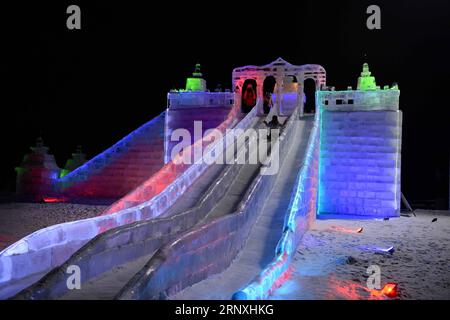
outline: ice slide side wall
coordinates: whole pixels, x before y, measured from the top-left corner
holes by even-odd
[[[104,215],[88,219],[65,223],[48,227],[37,231],[27,236],[0,252],[0,299],[8,298],[39,280],[44,275],[51,270],[59,266],[91,239],[108,230],[138,221],[149,220],[158,216],[170,207],[177,199],[206,169],[208,165],[204,163],[189,165],[176,165],[172,162],[169,162],[145,182],[117,203],[116,210]],[[217,128],[224,132],[229,126],[233,126],[238,108],[233,107],[227,119]],[[255,112],[251,111],[243,120],[238,123],[236,127],[245,128],[252,122]],[[139,205],[130,208],[126,207],[128,199],[137,197],[140,201]],[[212,140],[206,137],[196,143],[207,145]],[[146,186],[163,186],[162,190],[147,190]]]
[[[185,234],[175,241],[161,248],[146,265],[121,291],[116,298],[121,299],[159,299],[164,298],[227,268],[245,244],[251,228],[275,182],[277,175],[265,175],[259,174],[252,183],[243,197],[236,212],[224,216]],[[298,107],[290,118],[286,128],[276,143],[279,144],[279,155],[286,155],[290,143],[296,143],[291,141],[293,126],[298,115]],[[285,157],[280,157],[280,167]],[[275,146],[272,150],[276,150]]]

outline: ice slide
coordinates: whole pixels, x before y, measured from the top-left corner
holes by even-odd
[[[307,148],[308,140],[314,120],[310,117],[303,120],[296,121],[295,129],[292,133],[292,142],[271,190],[250,231],[244,246],[228,268],[223,271],[189,287],[178,293],[169,296],[170,299],[231,299],[233,294],[252,281],[274,258],[277,246],[283,231],[285,219],[285,214],[288,209],[292,192],[296,178],[296,174],[302,165],[303,156]],[[219,290],[212,290],[212,288],[222,288]]]
[[[249,283],[275,256],[277,245],[284,232],[285,216],[300,167],[303,168],[310,132],[314,124],[312,117],[302,120],[297,120],[298,114],[293,114],[278,142],[280,147],[280,170],[276,176],[258,174],[251,183],[244,194],[240,194],[238,205],[226,211],[221,210],[221,214],[199,225],[157,251],[145,265],[125,286],[115,298],[119,299],[162,299],[171,298],[206,299],[213,298],[230,299],[233,293]],[[195,285],[178,294],[180,290],[191,285]],[[201,294],[195,288],[200,288]]]
[[[111,207],[107,214],[93,218],[51,226],[35,232],[13,244],[0,253],[0,298],[5,299],[34,283],[51,270],[65,262],[71,255],[96,236],[108,230],[135,222],[153,219],[161,214],[174,204],[179,195],[183,193],[203,172],[207,166],[203,165],[175,165],[172,161],[163,166],[141,185],[116,203],[118,211],[111,211]],[[97,173],[120,154],[125,154],[134,138],[153,125],[163,123],[163,119],[157,119],[150,122],[134,132],[106,151],[62,179],[64,183],[64,188],[73,188],[89,178],[93,173]],[[216,128],[222,132],[231,127],[248,125],[248,120],[239,121],[238,110],[235,106],[229,113],[227,118]],[[138,196],[138,201],[133,201],[134,207],[129,207],[128,196]],[[195,142],[206,146],[210,141],[204,140]],[[247,119],[251,118],[254,114],[249,114]],[[164,117],[164,113],[160,117]]]
[[[209,167],[180,197],[173,206],[159,217],[150,221],[141,222],[118,228],[106,232],[92,240],[70,258],[64,265],[54,270],[37,283],[16,296],[17,299],[112,299],[135,273],[139,271],[159,247],[200,222],[212,220],[223,212],[233,211],[240,199],[239,195],[244,193],[249,184],[258,172],[259,164],[226,164],[222,165],[216,164]],[[68,291],[66,285],[67,275],[64,271],[70,265],[78,265],[84,278],[81,290]],[[254,154],[259,149],[254,145],[258,137],[253,137],[246,143],[245,138],[237,139],[238,151],[234,150],[234,145],[229,148],[226,153],[227,157],[235,161],[235,157],[245,155],[245,151],[251,150]],[[251,114],[244,120],[250,124],[244,127],[257,128],[261,126],[262,119]]]
[[[288,210],[297,175],[303,164],[304,156],[308,146],[309,137],[315,121],[311,115],[303,119],[295,121],[295,128],[292,133],[292,142],[271,190],[251,230],[243,248],[227,269],[223,271],[170,296],[170,299],[192,300],[231,299],[234,293],[246,286],[257,276],[262,273],[264,269],[274,258],[278,244],[282,235],[285,224],[285,215]],[[220,288],[220,290],[213,290],[213,288]]]

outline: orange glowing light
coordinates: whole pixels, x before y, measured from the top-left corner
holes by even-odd
[[[382,292],[385,296],[392,298],[397,297],[398,291],[397,293],[397,289],[398,285],[395,283],[388,283],[383,287]]]
[[[60,197],[62,198],[54,197],[43,197],[43,199],[42,199],[44,203],[55,203],[66,202],[67,200],[66,198]]]
[[[331,290],[327,297],[327,298],[332,300],[336,299],[357,300],[386,300],[381,291],[382,290],[370,289],[360,283],[356,283],[352,281],[340,279],[333,275],[334,276],[329,277],[328,285]]]

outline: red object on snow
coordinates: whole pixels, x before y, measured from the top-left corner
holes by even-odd
[[[66,198],[60,197],[43,197],[43,199],[42,199],[44,203],[55,203],[66,202],[67,200]]]
[[[388,283],[383,287],[382,292],[382,293],[388,297],[392,298],[397,297],[398,293],[397,288],[398,288],[398,284],[394,283]]]

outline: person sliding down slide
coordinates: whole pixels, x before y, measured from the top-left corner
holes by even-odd
[[[268,122],[265,120],[262,122],[268,127],[269,131],[267,136],[267,140],[271,140],[271,130],[273,129],[277,129],[282,126],[284,126],[284,124],[282,125],[279,121],[277,116],[275,115],[273,115],[272,118],[272,120]]]

